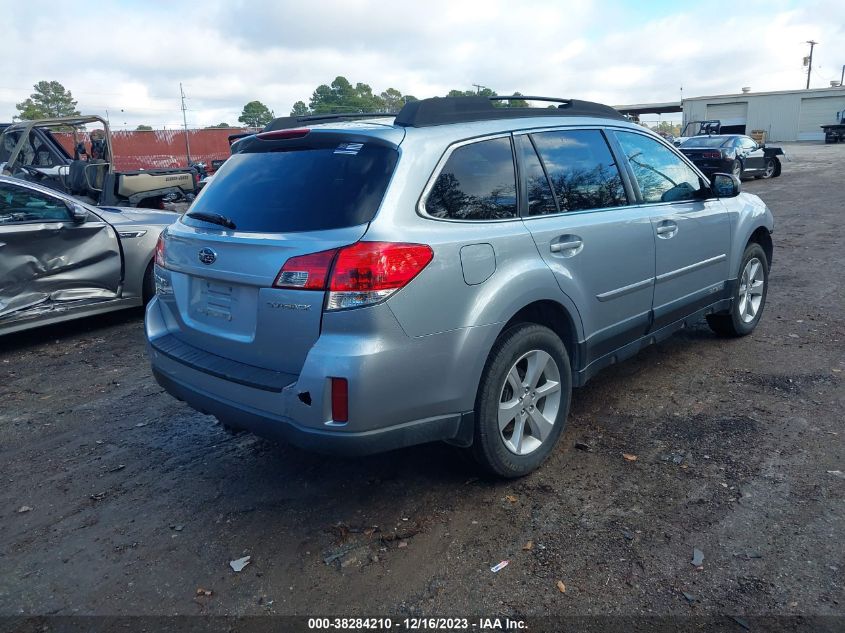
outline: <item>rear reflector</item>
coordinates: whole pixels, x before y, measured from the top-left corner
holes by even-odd
[[[289,129],[272,131],[257,133],[256,138],[263,140],[280,140],[301,138],[309,134],[310,130],[309,128],[302,128],[300,129]]]
[[[162,232],[158,238],[155,249],[155,264],[163,268],[165,265],[165,247],[164,236]]]
[[[348,383],[346,378],[331,377],[331,394],[332,420],[335,422],[348,422]]]

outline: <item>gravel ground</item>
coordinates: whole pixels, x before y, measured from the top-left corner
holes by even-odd
[[[843,616],[845,572],[845,427],[845,318],[843,232],[845,145],[790,144],[782,178],[744,183],[767,202],[776,216],[775,253],[766,313],[755,334],[740,340],[719,340],[702,324],[607,370],[574,394],[570,421],[558,449],[540,471],[508,484],[481,479],[459,452],[445,445],[430,445],[360,460],[330,458],[275,445],[249,435],[230,436],[211,418],[197,413],[165,394],[152,379],[145,354],[141,312],[129,312],[6,337],[0,343],[0,615],[501,614],[505,615],[594,614],[681,616],[704,614]],[[251,563],[235,574],[228,562],[249,555]],[[701,566],[691,564],[695,548],[704,554]],[[504,559],[510,564],[496,574],[489,568]]]

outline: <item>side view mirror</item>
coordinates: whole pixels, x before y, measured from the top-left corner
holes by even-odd
[[[81,205],[76,203],[68,202],[66,204],[71,214],[72,221],[77,224],[84,223],[88,219],[89,213],[87,209]]]
[[[724,173],[715,173],[712,179],[712,188],[717,198],[730,198],[738,196],[741,192],[741,182],[736,176]]]

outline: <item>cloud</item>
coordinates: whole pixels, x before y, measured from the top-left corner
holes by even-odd
[[[340,75],[382,91],[390,86],[419,97],[444,94],[452,88],[469,89],[477,82],[504,94],[511,91],[592,99],[613,104],[673,100],[686,96],[735,92],[747,85],[755,91],[800,88],[805,84],[801,61],[808,49],[805,39],[819,40],[814,60],[814,87],[822,87],[838,77],[845,57],[845,5],[830,0],[796,3],[785,0],[754,0],[741,4],[718,0],[705,6],[660,1],[648,4],[605,1],[566,3],[551,0],[390,2],[383,0],[324,0],[318,3],[262,0],[206,0],[199,11],[164,2],[86,2],[57,19],[53,3],[23,3],[5,16],[4,41],[7,61],[0,85],[0,119],[9,120],[38,79],[58,80],[71,89],[83,112],[108,113],[116,127],[143,124],[181,126],[179,82],[186,88],[189,126],[235,123],[244,103],[257,98],[283,116],[297,99],[307,101],[315,87]]]

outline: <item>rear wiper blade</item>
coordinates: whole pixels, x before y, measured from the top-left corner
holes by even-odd
[[[186,216],[203,221],[220,225],[233,230],[236,229],[236,225],[232,220],[225,216],[217,213],[198,211],[193,211],[186,214]]]

